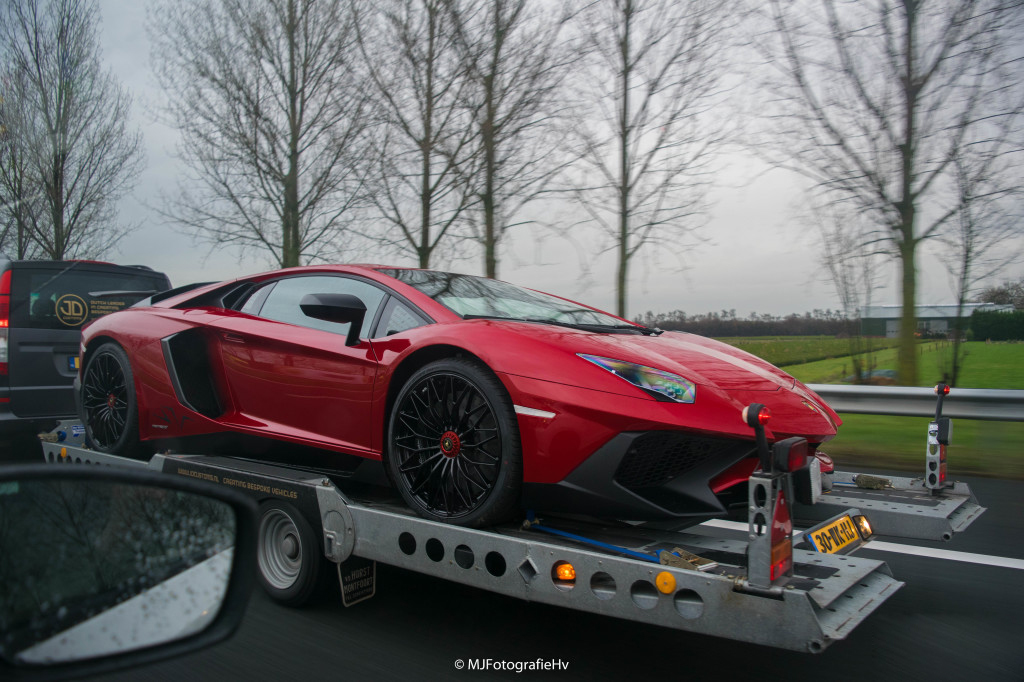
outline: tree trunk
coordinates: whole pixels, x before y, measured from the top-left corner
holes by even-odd
[[[971,270],[971,264],[973,257],[971,246],[967,244],[964,249],[963,257],[960,264],[961,268],[957,298],[956,320],[954,326],[952,344],[952,359],[948,384],[952,387],[956,387],[963,358],[963,345],[965,332],[963,320],[963,308],[966,302],[969,291]],[[964,219],[968,221],[972,219],[968,214]],[[962,210],[968,210],[965,206]]]
[[[481,130],[485,164],[484,171],[484,186],[482,198],[484,217],[485,270],[487,278],[497,278],[497,244],[499,237],[496,230],[496,205],[495,194],[496,154],[495,121],[496,115],[493,98],[494,94],[494,77],[488,76],[485,88],[485,117]]]
[[[900,259],[902,294],[902,303],[898,351],[898,384],[903,385],[917,385],[916,299],[916,243],[912,238],[900,244],[899,253]]]
[[[420,268],[429,269],[430,257],[430,222],[432,198],[431,194],[430,177],[431,164],[429,143],[425,140],[423,146],[422,156],[421,201],[421,214],[420,243],[417,249]],[[425,128],[429,132],[430,127],[428,122]]]
[[[428,7],[428,36],[426,74],[423,98],[424,109],[423,116],[423,135],[420,146],[422,155],[420,200],[421,207],[420,242],[417,249],[420,268],[429,269],[431,252],[430,227],[433,194],[431,178],[431,157],[434,147],[433,132],[434,88],[435,49],[437,37],[437,18],[434,7]]]
[[[483,198],[485,229],[485,276],[493,279],[497,277],[497,246],[495,216],[495,206],[492,177],[488,177],[488,187]]]
[[[50,201],[51,217],[53,228],[53,240],[52,245],[48,245],[49,257],[54,260],[63,260],[66,254],[67,238],[65,233],[64,206],[64,177],[62,153],[55,151],[53,158],[52,176],[49,190],[51,194]]]
[[[898,383],[902,385],[917,385],[916,324],[916,272],[915,253],[917,241],[914,231],[916,212],[913,184],[915,169],[915,147],[917,143],[916,116],[919,90],[914,59],[916,46],[916,22],[917,0],[903,0],[905,18],[903,87],[904,91],[904,128],[901,149],[901,171],[902,177],[901,198],[898,205],[900,224],[896,226],[902,281],[902,301],[898,357]]]
[[[282,254],[282,267],[294,267],[300,265],[301,251],[299,223],[300,218],[299,201],[299,145],[300,129],[299,94],[297,81],[296,44],[298,27],[294,2],[289,2],[287,32],[289,55],[288,93],[289,101],[289,145],[288,170],[284,180],[284,196]]]
[[[497,278],[497,244],[499,236],[496,231],[495,200],[496,144],[494,132],[494,114],[492,97],[493,93],[489,86],[487,96],[487,113],[482,132],[485,157],[485,182],[482,199],[484,215],[485,263],[486,277],[491,278]]]
[[[621,147],[620,157],[619,218],[617,291],[616,314],[620,317],[626,317],[629,249],[629,196],[630,192],[629,175],[630,162],[629,155],[630,119],[629,100],[631,68],[630,41],[630,32],[633,7],[630,1],[623,9],[623,37],[621,46],[622,66],[622,103],[619,135]]]

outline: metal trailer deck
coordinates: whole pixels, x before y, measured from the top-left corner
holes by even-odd
[[[523,524],[475,530],[422,519],[400,504],[376,495],[341,489],[322,473],[241,459],[201,455],[156,455],[148,462],[102,454],[82,447],[80,434],[68,424],[57,427],[65,434],[64,442],[43,442],[46,461],[142,467],[173,474],[190,476],[234,487],[260,500],[277,499],[293,505],[321,535],[323,555],[338,566],[339,578],[353,561],[377,561],[518,598],[684,630],[799,651],[818,652],[847,635],[901,586],[883,561],[793,548],[793,573],[766,586],[751,578],[764,551],[751,519],[747,540],[729,539],[731,534],[707,525],[676,531],[641,525],[551,519],[558,529],[638,553],[684,550],[700,557],[700,561],[652,562],[595,549],[568,538],[544,534]],[[796,518],[826,518],[836,513],[859,514],[858,507],[889,534],[911,535],[923,528],[925,536],[946,538],[963,529],[983,511],[963,484],[934,493],[921,491],[911,479],[890,479],[870,497],[853,483],[855,475],[836,472],[835,494],[822,494],[819,504],[796,508]],[[573,580],[561,579],[558,568],[568,562],[574,569]],[[349,588],[342,581],[343,599]]]
[[[933,494],[922,478],[896,477],[881,477],[876,475],[836,471],[834,477],[833,490],[824,493],[815,505],[795,505],[794,515],[805,523],[812,524],[833,516],[846,508],[857,507],[870,517],[875,534],[939,541],[947,541],[966,528],[985,511],[965,483],[955,482],[940,495]],[[858,485],[860,477],[869,477],[869,482]]]

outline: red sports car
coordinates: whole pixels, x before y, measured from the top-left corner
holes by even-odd
[[[694,335],[647,328],[578,303],[493,280],[458,274],[377,266],[308,266],[168,291],[93,322],[83,331],[79,406],[92,446],[110,453],[136,455],[158,447],[211,451],[300,464],[343,476],[363,477],[379,463],[407,503],[423,517],[477,527],[511,517],[520,508],[639,520],[722,515],[733,504],[746,504],[745,482],[757,463],[755,435],[739,416],[744,405],[761,402],[771,409],[769,441],[800,435],[815,446],[834,437],[840,419],[816,394],[774,366],[733,347]]]

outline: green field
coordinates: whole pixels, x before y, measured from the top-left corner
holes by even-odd
[[[843,468],[865,470],[884,468],[914,472],[922,472],[928,419],[924,418],[845,414],[837,437],[823,447]],[[953,442],[949,450],[949,466],[951,475],[983,475],[1003,478],[1024,479],[1024,423],[996,422],[956,419],[954,423]],[[962,388],[1024,389],[1024,343],[996,343],[972,342],[967,344],[968,355],[958,385]],[[849,356],[782,366],[786,371],[805,383],[839,383],[853,372]],[[918,385],[934,385],[941,375],[941,361],[950,352],[946,342],[925,342],[920,345]],[[896,369],[896,349],[890,348],[875,354],[876,370]],[[812,337],[797,337],[793,345],[806,353]],[[757,354],[753,344],[744,344],[744,349]]]
[[[928,417],[890,417],[871,415],[843,414],[843,423],[836,438],[823,446],[822,450],[830,454],[844,469],[865,471],[875,468],[882,468],[923,473]],[[978,475],[1011,479],[1024,479],[1024,422],[1000,422],[954,419],[953,441],[947,452],[950,475]]]
[[[967,355],[958,385],[963,388],[987,388],[1024,389],[1024,343],[998,343],[970,342],[966,344]],[[795,364],[784,364],[778,365],[804,383],[840,383],[853,372],[850,356]],[[918,378],[917,385],[928,386],[938,383],[942,376],[942,363],[952,353],[949,342],[923,342],[918,347]],[[896,369],[896,348],[890,348],[874,353],[875,370]]]
[[[796,337],[738,337],[720,338],[719,340],[758,356],[777,366],[783,366],[846,357],[850,355],[850,343],[848,339],[824,336]],[[872,341],[878,348],[891,348],[897,344],[897,339],[873,339]]]

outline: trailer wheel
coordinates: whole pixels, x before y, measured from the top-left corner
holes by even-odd
[[[309,524],[290,504],[271,499],[261,504],[257,552],[257,560],[260,581],[269,596],[283,605],[297,607],[307,602],[317,587],[322,561],[316,536]]]
[[[105,453],[130,457],[138,457],[146,454],[140,443],[137,400],[132,369],[127,355],[121,346],[113,342],[103,344],[90,355],[83,373],[81,392],[81,416],[88,440],[94,448]]]
[[[507,520],[517,509],[522,482],[522,460],[519,429],[511,399],[499,379],[484,365],[468,359],[448,358],[428,364],[413,374],[398,394],[389,421],[386,465],[391,479],[408,505],[424,518],[471,527],[482,527]]]

